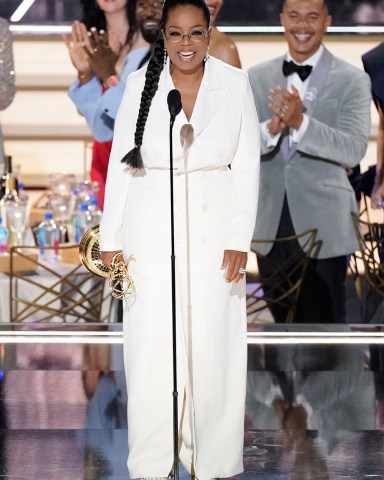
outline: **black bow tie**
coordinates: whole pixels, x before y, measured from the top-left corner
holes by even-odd
[[[290,61],[284,60],[283,65],[283,75],[288,76],[296,72],[299,76],[302,81],[304,81],[308,78],[312,71],[313,66],[307,65],[298,65],[292,61]]]

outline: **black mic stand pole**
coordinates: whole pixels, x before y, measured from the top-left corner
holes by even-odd
[[[169,132],[170,154],[170,202],[171,224],[171,255],[172,297],[172,338],[173,370],[173,390],[172,394],[173,398],[173,479],[178,480],[179,478],[179,464],[178,441],[178,398],[177,375],[177,342],[176,311],[176,278],[175,265],[174,210],[174,199],[173,176],[173,127],[176,116],[179,112],[170,106],[170,128]]]

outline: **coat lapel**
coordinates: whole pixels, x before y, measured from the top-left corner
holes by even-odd
[[[205,65],[205,71],[190,121],[194,131],[195,140],[211,121],[221,103],[228,91],[228,89],[221,84],[219,75],[215,72],[215,63],[208,58]]]
[[[176,119],[176,123],[180,128],[185,124],[190,123],[193,127],[194,137],[195,140],[208,125],[212,119],[225,96],[228,91],[226,87],[221,84],[220,75],[216,72],[215,63],[208,57],[205,66],[205,71],[190,121],[189,123],[183,110]],[[159,80],[158,92],[159,96],[164,97],[165,106],[167,103],[167,96],[170,90],[175,89],[169,70],[169,58],[164,68],[164,71]]]

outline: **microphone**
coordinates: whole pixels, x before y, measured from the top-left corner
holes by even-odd
[[[169,111],[172,119],[174,120],[175,118],[180,112],[182,108],[181,97],[181,95],[179,91],[175,89],[174,89],[169,92],[167,99]]]
[[[179,91],[175,89],[169,92],[167,99],[170,116],[169,138],[170,160],[170,191],[171,245],[171,294],[172,316],[172,350],[173,372],[173,390],[172,394],[173,400],[173,473],[175,480],[179,480],[179,443],[178,439],[179,435],[178,412],[178,399],[177,376],[177,344],[176,306],[176,273],[175,264],[176,260],[175,251],[175,237],[174,214],[174,196],[173,177],[174,173],[173,164],[173,145],[172,132],[175,118],[180,112],[182,108],[181,95]]]

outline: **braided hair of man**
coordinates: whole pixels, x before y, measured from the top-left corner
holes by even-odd
[[[136,129],[134,137],[135,147],[122,158],[121,163],[125,163],[133,168],[140,169],[144,167],[140,149],[142,144],[145,127],[153,97],[157,91],[159,79],[164,66],[166,55],[164,44],[163,36],[160,34],[155,45],[154,51],[147,68],[145,79],[145,83],[141,97],[139,112],[136,124]]]

